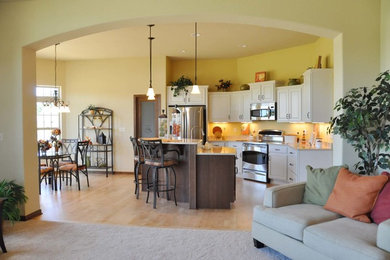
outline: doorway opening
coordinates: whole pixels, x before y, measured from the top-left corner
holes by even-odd
[[[155,97],[155,100],[148,100],[147,95],[134,95],[134,117],[135,121],[134,128],[134,134],[135,138],[148,137],[158,137],[158,118],[161,108],[161,95],[157,94]]]

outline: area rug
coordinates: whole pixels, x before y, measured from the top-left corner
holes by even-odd
[[[6,225],[4,231],[4,238],[8,253],[0,254],[0,259],[103,259],[221,259],[287,259],[286,257],[269,248],[258,249],[254,248],[250,232],[238,231],[203,230],[162,228],[122,226],[102,224],[66,223],[34,220],[16,223],[13,227]]]

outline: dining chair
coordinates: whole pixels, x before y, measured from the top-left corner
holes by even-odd
[[[74,163],[74,160],[76,152],[78,139],[61,139],[62,144],[61,149],[61,153],[64,154],[69,154],[69,156],[67,157],[62,158],[59,162],[59,166],[61,166]],[[64,173],[60,176],[62,179],[62,181],[66,180],[66,185],[68,185],[68,179],[71,185],[71,181],[72,175],[67,172],[62,172]]]
[[[78,184],[78,188],[80,191],[80,172],[84,174],[86,177],[87,181],[87,185],[89,188],[89,182],[87,164],[87,155],[89,142],[87,141],[79,141],[77,142],[75,158],[73,163],[63,165],[59,167],[60,174],[68,173],[75,178]],[[70,185],[72,181],[70,177]],[[61,180],[60,182],[60,188],[61,186]]]
[[[71,155],[67,158],[63,158],[59,163],[60,166],[74,162],[74,157],[76,153],[78,139],[61,139],[62,144],[61,149],[62,154],[67,154]]]
[[[49,177],[49,179],[52,185],[54,185],[54,173],[55,175],[54,169],[53,167],[49,165],[49,162],[47,158],[45,159],[43,159],[45,151],[42,151],[39,142],[38,145],[38,170],[39,190],[39,194],[41,194],[41,184],[43,180],[45,180],[45,184],[47,184],[47,177]]]

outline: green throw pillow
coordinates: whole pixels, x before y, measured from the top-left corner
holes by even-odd
[[[303,202],[305,203],[318,205],[323,206],[325,205],[332,191],[340,169],[343,168],[349,169],[347,165],[339,166],[333,166],[326,169],[318,168],[314,169],[309,165],[306,166],[307,174],[307,178],[304,195]]]

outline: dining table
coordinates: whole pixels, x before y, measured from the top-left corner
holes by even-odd
[[[40,160],[45,160],[50,162],[50,166],[54,168],[54,175],[51,181],[52,181],[52,185],[53,189],[57,191],[57,180],[56,175],[59,174],[59,163],[61,159],[67,159],[71,160],[71,154],[69,153],[64,153],[61,151],[56,151],[53,149],[49,149],[51,150],[44,151],[40,150],[38,156]],[[40,175],[39,177],[39,186],[40,184]],[[49,182],[50,184],[50,179]]]

